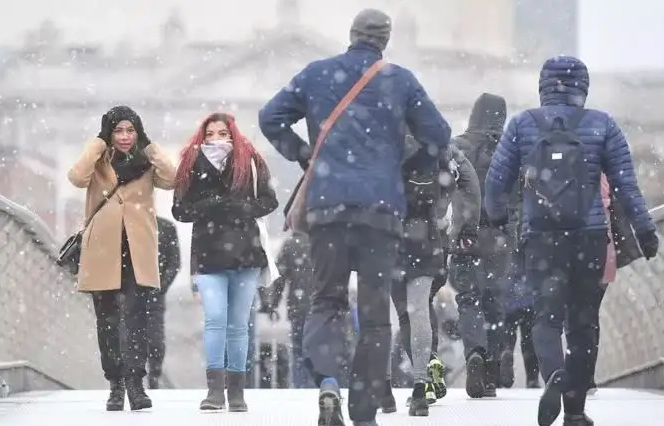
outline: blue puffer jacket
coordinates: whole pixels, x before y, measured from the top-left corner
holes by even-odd
[[[605,173],[637,234],[641,234],[656,229],[638,185],[629,147],[619,126],[610,115],[602,111],[588,109],[576,132],[584,145],[591,182],[599,187],[601,172]],[[503,221],[507,215],[508,195],[518,178],[525,159],[530,152],[540,133],[534,119],[529,113],[523,112],[511,119],[500,141],[492,160],[485,184],[485,207],[489,217],[495,221]],[[559,56],[546,61],[540,73],[539,87],[541,110],[547,118],[554,116],[569,116],[576,108],[584,106],[589,86],[589,76],[587,68],[583,62],[576,58],[565,56]],[[603,208],[600,194],[598,190],[593,206],[586,220],[586,229],[607,229],[607,218]],[[529,232],[528,220],[529,214],[526,208],[523,213],[523,236]]]
[[[334,208],[344,206],[381,212],[391,216],[403,218],[407,209],[402,178],[402,160],[404,156],[404,143],[407,127],[423,147],[409,162],[410,167],[427,167],[437,164],[438,152],[446,148],[450,138],[451,129],[411,71],[390,63],[365,87],[332,127],[320,151],[308,189],[306,200],[307,210]],[[317,139],[321,125],[342,98],[360,78],[366,69],[382,57],[381,52],[370,44],[361,42],[350,47],[346,53],[312,63],[292,79],[290,84],[269,101],[259,113],[259,125],[263,134],[285,158],[291,161],[306,162],[311,154],[311,146],[291,129],[302,118],[306,119],[309,141],[312,145]]]

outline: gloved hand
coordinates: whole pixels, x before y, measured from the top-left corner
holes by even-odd
[[[151,141],[145,132],[143,124],[141,118],[137,117],[135,125],[135,129],[137,133],[137,140],[136,145],[138,150],[142,151],[146,149],[151,143]]]
[[[437,288],[435,289],[439,289],[446,285],[448,277],[448,274],[446,270],[445,273],[439,273],[435,275],[434,275],[432,283],[432,289]]]
[[[637,235],[638,242],[646,260],[649,260],[657,255],[659,244],[658,238],[655,231],[650,231]]]
[[[306,172],[309,167],[309,162],[308,158],[307,160],[300,159],[302,160],[298,160],[298,162],[303,171],[305,171]]]
[[[111,145],[111,135],[112,133],[111,122],[108,116],[108,114],[104,114],[101,119],[101,126],[100,131],[97,137],[105,141],[108,147]]]

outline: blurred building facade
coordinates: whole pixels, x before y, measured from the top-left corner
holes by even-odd
[[[285,201],[300,174],[299,168],[282,160],[257,129],[257,110],[309,61],[343,51],[348,40],[329,40],[301,24],[296,13],[281,13],[275,27],[255,31],[247,40],[230,43],[204,43],[189,39],[186,26],[175,13],[162,25],[160,45],[138,51],[128,42],[110,49],[61,41],[59,28],[46,21],[26,37],[25,45],[18,49],[0,51],[0,149],[0,192],[38,213],[53,230],[56,237],[62,238],[80,224],[83,194],[66,183],[66,170],[86,142],[97,134],[101,115],[113,105],[126,104],[135,108],[143,118],[149,137],[165,145],[176,159],[179,150],[203,117],[216,109],[234,112],[243,131],[255,142],[273,167],[281,201]],[[510,113],[538,104],[537,83],[540,64],[545,57],[560,53],[576,53],[576,0],[555,3],[564,12],[554,21],[536,18],[551,16],[552,12],[535,0],[442,0],[434,3],[414,0],[408,10],[394,8],[395,28],[387,59],[412,68],[458,134],[463,131],[474,99],[485,90],[506,96]],[[610,110],[627,131],[633,151],[639,155],[641,182],[659,175],[654,159],[661,155],[655,147],[664,127],[659,100],[664,92],[664,79],[659,73],[630,75],[592,74],[588,106]],[[428,3],[432,9],[447,7],[444,22],[432,23],[425,10]],[[158,206],[166,216],[171,194],[158,194]],[[280,215],[273,215],[274,229],[279,229]],[[293,10],[299,7],[296,0],[285,0]],[[445,34],[436,42],[429,37],[433,34]]]

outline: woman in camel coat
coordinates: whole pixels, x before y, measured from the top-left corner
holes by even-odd
[[[110,411],[124,410],[125,390],[132,410],[150,408],[152,404],[143,387],[147,357],[146,320],[152,291],[160,287],[158,261],[157,226],[154,202],[154,188],[173,189],[176,169],[161,148],[149,140],[145,133],[140,117],[128,107],[120,106],[112,109],[103,116],[100,135],[86,145],[82,154],[69,171],[68,177],[73,186],[86,189],[86,218],[90,215],[106,196],[110,199],[96,214],[83,235],[78,282],[78,291],[91,293],[97,319],[97,332],[102,368],[106,378],[110,382],[111,392],[105,408]],[[127,349],[121,352],[119,324],[122,311],[124,311]],[[117,296],[124,293],[122,304]]]

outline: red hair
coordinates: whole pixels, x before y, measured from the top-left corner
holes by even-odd
[[[175,192],[178,197],[183,196],[189,189],[193,167],[199,154],[200,147],[204,142],[207,128],[210,123],[219,122],[225,123],[231,135],[231,142],[233,146],[231,191],[235,193],[246,193],[252,184],[251,159],[255,161],[259,182],[269,180],[270,176],[265,160],[248,140],[238,129],[234,116],[227,113],[213,113],[204,120],[181,152],[181,159],[176,174],[176,183]]]

